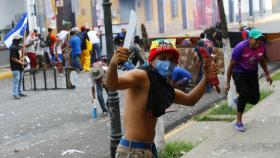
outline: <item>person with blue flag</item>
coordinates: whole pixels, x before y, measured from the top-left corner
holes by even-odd
[[[21,81],[23,77],[23,72],[25,63],[24,60],[24,56],[22,51],[22,47],[20,46],[21,38],[19,35],[14,37],[12,45],[9,49],[10,51],[10,65],[13,76],[13,98],[16,99],[20,99],[20,97],[25,97],[26,95],[22,93],[21,92]]]
[[[22,93],[21,92],[21,81],[23,77],[23,73],[24,67],[26,63],[24,61],[24,54],[22,46],[20,45],[21,41],[21,39],[24,35],[25,31],[27,27],[27,13],[24,13],[23,15],[14,28],[9,31],[4,37],[4,42],[7,48],[9,48],[10,54],[10,66],[12,71],[13,77],[13,87],[12,91],[14,100],[15,99],[20,99],[20,97],[25,97],[26,95]]]

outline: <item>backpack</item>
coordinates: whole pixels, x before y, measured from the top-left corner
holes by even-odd
[[[47,47],[50,47],[52,42],[51,43],[50,34],[48,34],[48,37],[47,35],[45,43]]]
[[[81,50],[83,50],[87,49],[86,41],[87,37],[86,38],[86,33],[82,32],[77,33],[79,34],[75,34],[80,38],[81,42]]]

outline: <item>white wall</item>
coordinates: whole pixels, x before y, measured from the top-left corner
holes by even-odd
[[[11,25],[12,21],[14,18],[16,14],[21,14],[25,12],[25,0],[0,0],[0,8],[1,12],[0,17],[0,29],[3,29],[7,27],[7,25]]]

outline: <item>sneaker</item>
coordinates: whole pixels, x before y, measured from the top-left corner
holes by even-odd
[[[28,96],[22,93],[18,95],[21,97],[25,97]]]
[[[244,126],[243,123],[239,122],[236,122],[235,127],[236,130],[240,132],[245,132],[246,131]]]
[[[20,97],[19,96],[15,96],[14,94],[13,98],[16,100],[20,99]]]

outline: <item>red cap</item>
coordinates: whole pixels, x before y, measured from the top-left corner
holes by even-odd
[[[86,26],[81,26],[81,32],[87,31],[86,30]]]
[[[153,60],[158,54],[163,53],[169,53],[173,54],[176,58],[176,65],[178,62],[179,58],[179,54],[176,48],[172,43],[172,42],[166,39],[162,39],[158,40],[152,41],[152,43],[149,54],[148,59],[149,62]]]

